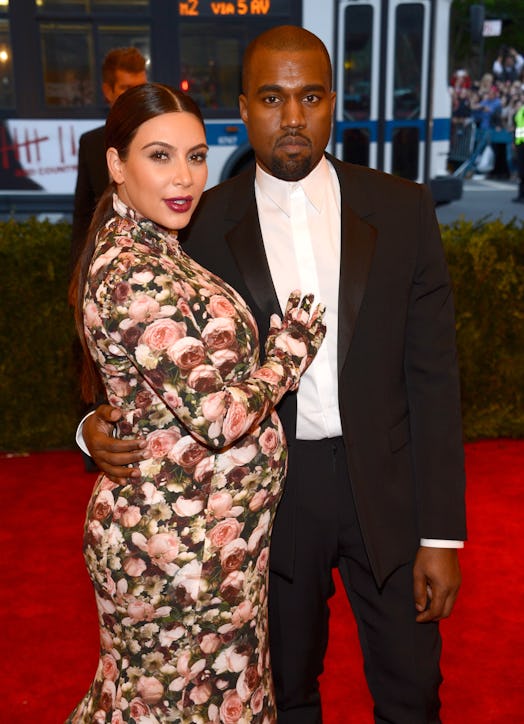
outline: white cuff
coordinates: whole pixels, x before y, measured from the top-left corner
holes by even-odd
[[[420,545],[424,547],[447,548],[464,548],[464,541],[451,540],[431,539],[422,538],[420,541]]]
[[[83,417],[78,426],[76,432],[75,438],[77,444],[82,451],[83,452],[90,457],[92,457],[87,447],[83,438],[83,425],[86,419],[96,411],[92,410]]]

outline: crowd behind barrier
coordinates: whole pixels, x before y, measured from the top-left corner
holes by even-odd
[[[450,170],[456,175],[462,177],[478,173],[489,174],[491,178],[517,179],[518,173],[514,142],[516,113],[524,104],[524,56],[514,49],[503,46],[490,72],[485,73],[480,80],[474,82],[466,69],[456,69],[450,81],[450,92],[452,100],[452,123],[449,159]]]

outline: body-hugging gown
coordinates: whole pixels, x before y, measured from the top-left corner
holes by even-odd
[[[158,722],[271,724],[276,718],[268,648],[267,613],[267,578],[270,531],[286,468],[287,452],[282,428],[273,406],[292,385],[289,370],[269,360],[260,366],[256,323],[245,303],[231,287],[193,261],[166,231],[131,211],[115,196],[115,215],[100,232],[87,281],[84,310],[87,343],[101,373],[109,401],[123,410],[117,436],[146,438],[148,457],[139,463],[141,478],[113,482],[102,474],[96,482],[87,510],[84,538],[84,555],[95,592],[100,628],[100,660],[92,686],[67,721],[151,724]]]

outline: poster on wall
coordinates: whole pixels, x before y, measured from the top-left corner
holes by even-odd
[[[86,120],[66,119],[51,120],[29,119],[11,119],[0,122],[0,189],[2,193],[39,192],[58,194],[73,194],[76,182],[79,137],[85,132],[102,125],[105,120],[97,119]]]

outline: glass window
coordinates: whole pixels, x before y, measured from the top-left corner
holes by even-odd
[[[12,50],[10,41],[9,28],[9,24],[7,20],[0,19],[0,108],[5,109],[15,108],[15,99],[13,75]]]
[[[419,157],[419,142],[420,140],[418,127],[407,127],[394,129],[392,141],[392,173],[401,177],[415,181],[418,179]]]
[[[410,3],[397,6],[396,12],[395,53],[393,113],[394,119],[414,119],[420,117],[421,105],[421,92],[423,31],[424,9],[420,3]]]
[[[357,6],[349,6],[345,13],[345,26],[346,30],[344,60],[344,117],[348,120],[365,120],[370,118],[370,102],[372,47],[373,7],[369,5],[361,5]]]
[[[134,47],[138,49],[146,59],[146,68],[149,77],[150,57],[150,47],[149,28],[142,26],[138,27],[117,25],[112,26],[104,25],[100,25],[98,29],[98,42],[100,62],[100,67],[105,56],[111,49],[122,47]],[[100,77],[100,68],[97,68],[97,77]]]
[[[49,107],[59,106],[64,107],[91,106],[95,104],[96,97],[93,46],[91,32],[86,26],[77,26],[61,24],[41,25],[42,58],[45,104]]]
[[[179,54],[181,87],[192,95],[204,113],[215,111],[238,116],[238,97],[241,91],[241,65],[243,53],[250,40],[274,24],[270,19],[256,22],[227,22],[227,32],[217,32],[217,24],[205,21],[191,22],[180,21],[180,33]]]

